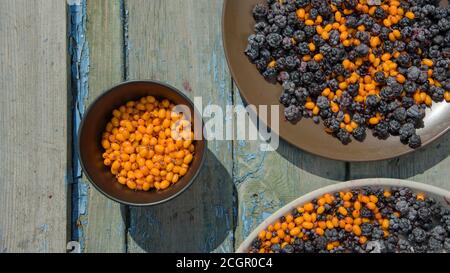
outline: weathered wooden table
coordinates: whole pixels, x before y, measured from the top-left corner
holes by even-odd
[[[257,141],[213,141],[209,143],[208,159],[199,178],[190,189],[174,201],[150,208],[136,208],[121,206],[107,199],[90,186],[81,172],[74,153],[76,130],[85,108],[107,87],[125,80],[138,79],[152,79],[167,82],[181,89],[190,97],[202,96],[205,104],[212,103],[223,106],[242,103],[228,70],[222,46],[221,33],[222,0],[86,0],[69,0],[68,4],[62,0],[1,0],[0,5],[0,126],[0,252],[64,252],[68,241],[79,241],[83,252],[232,252],[259,222],[286,203],[303,194],[323,186],[351,179],[371,177],[387,177],[409,179],[435,185],[450,190],[450,134],[445,135],[433,144],[410,155],[378,163],[347,163],[323,159],[299,150],[282,141],[278,152],[259,152]]]

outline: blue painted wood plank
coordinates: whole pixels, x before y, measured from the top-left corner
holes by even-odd
[[[223,52],[221,37],[221,19],[222,0],[157,0],[151,1],[133,0],[126,1],[128,12],[128,53],[129,59],[128,70],[130,79],[150,79],[164,81],[182,90],[191,98],[201,96],[205,107],[210,104],[216,104],[223,107],[232,103],[230,76]],[[128,251],[133,252],[177,252],[184,251],[188,252],[233,251],[233,235],[235,203],[234,196],[234,187],[231,175],[232,169],[232,142],[218,141],[210,141],[206,163],[199,177],[191,188],[176,199],[165,204],[145,209],[130,209],[130,226],[128,234]]]

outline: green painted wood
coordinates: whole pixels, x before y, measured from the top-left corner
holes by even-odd
[[[130,79],[150,79],[164,81],[182,90],[190,97],[202,96],[204,106],[214,104],[224,107],[232,102],[230,76],[224,56],[221,38],[221,20],[222,0],[127,0],[126,5],[128,12],[128,70]],[[231,176],[232,168],[232,143],[228,141],[210,141],[206,163],[200,175],[190,189],[176,199],[164,204],[144,209],[131,208],[129,216],[128,252],[208,252],[212,251],[233,252],[232,229],[234,225],[233,214],[233,196],[234,188]]]
[[[259,146],[261,142],[257,141],[234,141],[234,168],[233,177],[238,189],[239,211],[235,236],[235,248],[238,248],[240,244],[248,235],[255,228],[266,218],[286,204],[304,194],[322,187],[345,180],[346,176],[345,163],[321,158],[302,151],[281,140],[278,150],[274,152],[261,152]],[[236,105],[243,105],[238,91],[235,87],[234,92]]]
[[[66,2],[57,0],[48,1],[30,0],[0,0],[0,97],[0,157],[0,172],[2,176],[0,183],[0,252],[65,252],[68,234],[67,205],[68,188],[67,184],[68,134],[67,122],[69,114],[67,97],[68,91]]]
[[[449,132],[428,146],[424,147],[413,153],[394,159],[385,161],[368,163],[351,163],[349,176],[353,179],[379,177],[408,179],[429,184],[450,190],[450,132]]]
[[[124,68],[123,61],[123,34],[121,4],[120,0],[107,1],[87,0],[87,38],[89,49],[90,62],[89,83],[89,92],[85,102],[86,108],[92,102],[109,87],[122,81]],[[90,186],[86,208],[86,213],[80,216],[79,222],[80,224],[79,228],[83,229],[82,235],[83,249],[84,252],[125,252],[125,224],[122,218],[119,204],[110,200],[101,194],[94,188]],[[90,183],[84,178],[81,183]]]

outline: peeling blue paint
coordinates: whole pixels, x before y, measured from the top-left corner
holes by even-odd
[[[233,175],[234,179],[234,183],[237,187],[238,186],[246,181],[247,179],[252,178],[256,178],[259,172],[263,170],[264,168],[264,162],[266,158],[267,154],[265,151],[262,155],[261,159],[257,166],[250,171],[241,176],[238,176],[238,170],[235,170],[235,172]],[[246,160],[249,156],[253,159],[256,158],[256,154],[250,154],[246,156]]]
[[[70,21],[69,40],[69,51],[71,58],[71,73],[73,116],[73,147],[72,170],[72,226],[72,240],[79,241],[83,250],[83,231],[82,226],[87,223],[80,218],[87,214],[88,191],[89,189],[87,183],[82,181],[82,170],[78,159],[77,146],[77,135],[80,124],[86,108],[85,101],[88,96],[88,92],[89,88],[88,84],[89,64],[89,52],[88,43],[86,37],[86,0],[81,0],[77,1],[69,1],[69,15]]]
[[[129,12],[126,6],[125,0],[120,0],[120,7],[121,17],[123,29],[123,41],[124,45],[123,50],[123,58],[124,62],[123,63],[124,67],[123,72],[124,70],[124,78],[125,80],[129,80],[129,54],[131,47],[131,43],[129,39],[129,31],[128,33],[129,25],[128,20]]]
[[[256,154],[252,153],[250,155],[249,153],[246,157],[246,161],[250,161],[256,158]]]
[[[49,228],[48,224],[44,224],[40,225],[40,231],[46,233],[44,232],[48,232]]]
[[[243,224],[242,233],[245,238],[262,222],[268,217],[273,214],[274,211],[281,206],[280,201],[266,196],[264,191],[260,191],[262,192],[255,193],[251,198],[250,204],[246,208],[245,203],[242,209],[241,220]]]

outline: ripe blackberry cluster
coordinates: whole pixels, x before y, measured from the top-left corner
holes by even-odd
[[[249,36],[245,53],[267,81],[282,84],[281,104],[285,105],[285,118],[294,124],[304,117],[313,119],[317,124],[322,119],[328,133],[332,134],[345,144],[351,143],[351,136],[359,142],[365,139],[367,129],[371,129],[374,136],[386,140],[390,135],[399,136],[402,143],[407,144],[412,148],[421,147],[421,138],[416,133],[416,129],[422,128],[426,109],[435,102],[450,101],[450,9],[438,6],[439,1],[429,0],[382,0],[380,5],[370,5],[376,1],[360,0],[267,0],[266,4],[257,4],[252,11],[256,22],[254,29],[255,33]]]
[[[421,193],[417,194],[406,188],[379,189],[375,188],[363,188],[356,190],[327,194],[294,210],[260,232],[248,251],[252,253],[346,253],[350,252],[363,253],[408,253],[441,252],[450,253],[450,211],[434,199]]]

